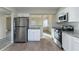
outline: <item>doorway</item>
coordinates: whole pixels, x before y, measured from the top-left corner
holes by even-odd
[[[6,16],[6,35],[8,40],[11,40],[11,16]]]
[[[48,18],[47,20],[47,18],[43,20],[43,32],[49,34],[51,34],[49,30]]]
[[[43,29],[43,38],[47,38],[50,37],[51,39],[51,34],[52,22],[52,15],[42,15],[42,17],[43,23],[42,21],[43,25],[42,23]]]

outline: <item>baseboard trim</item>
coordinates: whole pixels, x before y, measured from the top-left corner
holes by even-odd
[[[0,49],[0,51],[3,51],[4,50],[12,44],[13,43],[9,43],[9,44],[4,47],[5,48]]]

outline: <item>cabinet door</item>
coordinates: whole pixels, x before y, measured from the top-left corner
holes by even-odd
[[[62,33],[62,47],[65,48],[63,49],[67,51],[71,50],[71,36],[65,33]]]
[[[34,41],[40,41],[40,31],[41,30],[38,29],[34,30]]]
[[[52,37],[54,40],[54,29],[51,30]]]
[[[68,50],[68,40],[67,42],[68,39],[65,33],[62,33],[62,46],[64,50]]]
[[[32,29],[29,29],[28,32],[28,41],[33,41],[34,37],[34,34]]]
[[[72,44],[72,51],[79,51],[79,38],[73,37],[72,41],[73,39]]]
[[[79,8],[77,7],[70,7],[69,10],[69,22],[79,22]]]
[[[40,41],[40,29],[29,29],[28,32],[28,41]]]

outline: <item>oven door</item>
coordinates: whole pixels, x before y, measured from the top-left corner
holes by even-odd
[[[61,49],[62,44],[61,46],[62,42],[62,33],[60,29],[54,29],[54,37],[55,37],[54,41]]]
[[[58,41],[59,37],[59,30],[55,29],[54,32],[54,36]]]

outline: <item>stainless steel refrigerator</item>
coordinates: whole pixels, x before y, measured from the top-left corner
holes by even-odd
[[[28,41],[28,28],[29,18],[27,17],[18,17],[14,18],[14,43],[24,43]]]

